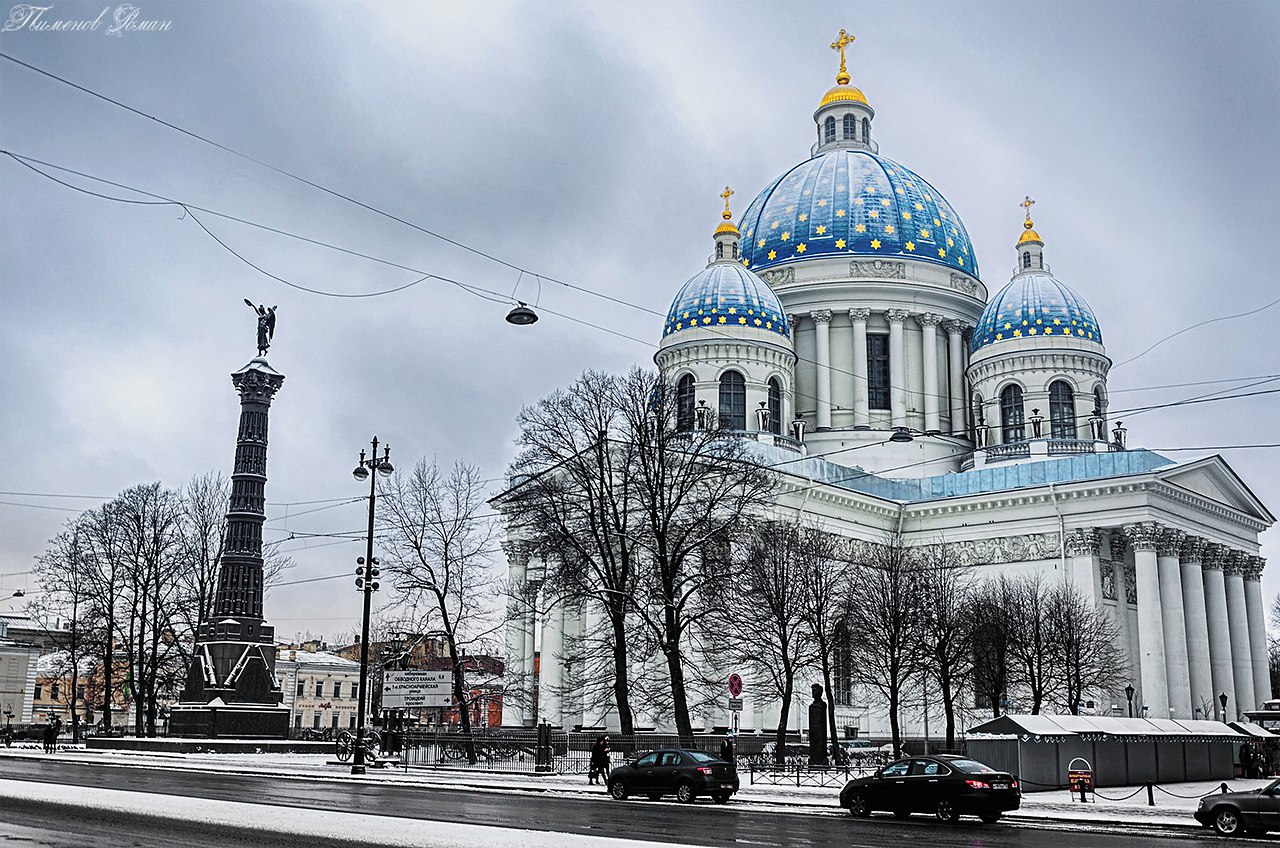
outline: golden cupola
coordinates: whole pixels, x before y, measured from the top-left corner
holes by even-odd
[[[835,85],[824,94],[814,114],[814,119],[817,124],[818,141],[811,152],[815,154],[834,148],[862,149],[875,152],[877,147],[871,139],[871,121],[874,116],[874,111],[861,90],[851,84],[851,77],[847,69],[846,48],[854,41],[854,37],[842,29],[837,40],[830,45],[831,49],[840,51],[840,62]]]

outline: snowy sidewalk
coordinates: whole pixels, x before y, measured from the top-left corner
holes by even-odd
[[[89,750],[67,747],[50,756],[34,746],[0,749],[0,763],[6,757],[108,765],[189,770],[291,778],[465,789],[472,791],[550,793],[592,799],[605,799],[605,787],[588,785],[584,775],[541,775],[464,769],[441,769],[391,767],[372,769],[365,776],[351,776],[348,766],[333,764],[330,756],[309,754],[182,754]],[[1201,782],[1156,786],[1153,792],[1155,806],[1148,806],[1144,787],[1107,787],[1085,805],[1063,790],[1024,794],[1021,809],[1008,817],[1030,823],[1123,824],[1200,828],[1192,816],[1200,796],[1219,792],[1221,782]],[[836,813],[839,784],[823,788],[749,784],[749,775],[743,771],[741,788],[734,801],[767,807],[822,809]],[[1231,791],[1250,790],[1268,784],[1270,780],[1237,780],[1227,783]]]

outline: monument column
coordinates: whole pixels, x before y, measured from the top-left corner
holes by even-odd
[[[1229,551],[1224,570],[1224,578],[1231,649],[1233,678],[1235,685],[1235,713],[1255,709],[1257,705],[1253,690],[1253,670],[1249,636],[1247,608],[1244,591],[1243,578],[1246,556],[1242,551]]]
[[[1148,707],[1148,718],[1168,718],[1169,695],[1166,679],[1166,660],[1158,567],[1156,549],[1161,526],[1154,521],[1125,525],[1124,529],[1134,551],[1138,614],[1138,635],[1142,705]]]
[[[967,400],[964,385],[963,332],[966,326],[963,321],[953,319],[947,321],[945,325],[948,339],[948,368],[950,405],[950,431],[952,435],[967,438],[968,434],[965,419],[965,411]]]
[[[1215,711],[1219,708],[1217,698],[1220,692],[1234,698],[1235,690],[1228,610],[1223,571],[1227,550],[1222,544],[1210,543],[1205,546],[1202,562],[1211,665],[1211,676],[1214,695],[1213,707]],[[1229,705],[1227,715],[1222,717],[1225,722],[1232,713]]]
[[[907,427],[904,327],[904,323],[909,314],[905,309],[891,309],[884,312],[889,325],[890,410],[892,427]]]
[[[831,424],[830,320],[832,314],[830,310],[812,311],[809,316],[814,323],[815,329],[816,369],[815,368],[817,409],[816,416],[816,430],[830,430]]]
[[[1265,610],[1260,581],[1265,563],[1265,559],[1259,556],[1248,556],[1243,569],[1243,584],[1248,621],[1249,639],[1251,652],[1255,702],[1251,707],[1258,710],[1264,701],[1271,699],[1272,695],[1269,670]]]
[[[870,308],[849,309],[848,315],[851,321],[853,338],[852,346],[853,372],[854,429],[870,429],[869,412],[869,387],[867,337],[867,321],[870,315]]]
[[[1182,544],[1186,534],[1181,530],[1166,528],[1161,532],[1157,541],[1158,569],[1166,661],[1166,681],[1171,712],[1157,717],[1166,718],[1193,718],[1185,615],[1181,581],[1180,556]]]
[[[1201,565],[1205,542],[1202,538],[1188,536],[1183,542],[1180,553],[1180,573],[1185,615],[1187,649],[1193,718],[1199,709],[1199,717],[1210,719],[1214,714],[1214,700],[1216,696],[1212,679],[1207,610],[1202,565]]]
[[[922,345],[924,429],[925,433],[937,433],[941,431],[937,357],[938,347],[936,330],[943,317],[930,312],[915,316],[922,333]]]
[[[527,568],[530,557],[527,545],[519,540],[503,543],[502,548],[508,559],[509,577],[509,597],[504,671],[511,682],[507,687],[508,691],[516,691],[523,682],[525,648],[524,643],[526,630],[525,619],[527,605],[525,601]],[[504,698],[502,724],[508,726],[523,726],[525,714],[525,701],[519,698]]]

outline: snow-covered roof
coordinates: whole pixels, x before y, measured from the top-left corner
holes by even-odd
[[[41,655],[36,661],[36,671],[38,675],[46,677],[60,677],[71,673],[70,651],[61,650]],[[98,658],[91,656],[81,656],[79,660],[79,674],[87,676],[92,674],[98,668]]]
[[[1239,738],[1242,732],[1230,725],[1215,721],[1132,718],[1121,718],[1100,716],[1046,715],[1005,715],[987,721],[969,730],[969,734],[1006,734],[1013,733],[1041,737],[1086,736],[1124,737],[1128,736],[1203,737]]]
[[[359,663],[328,652],[314,652],[281,648],[277,660],[296,662],[299,666],[315,664],[319,664],[349,668],[359,668]]]

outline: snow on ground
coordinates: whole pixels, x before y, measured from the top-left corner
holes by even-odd
[[[535,831],[437,821],[265,805],[156,794],[0,779],[0,798],[36,800],[117,811],[132,815],[227,824],[274,833],[288,833],[322,838],[358,840],[379,845],[424,848],[473,848],[479,844],[491,848],[587,848],[672,848],[672,844],[609,837]]]
[[[351,776],[349,766],[335,765],[329,755],[301,754],[186,754],[88,750],[68,746],[55,755],[42,755],[37,747],[0,750],[0,756],[49,757],[63,761],[288,777],[467,789],[484,792],[551,792],[562,796],[606,800],[604,786],[589,786],[584,775],[539,775],[460,769],[393,768],[371,769],[365,776]],[[1219,792],[1220,781],[1163,785],[1153,790],[1155,806],[1147,806],[1147,794],[1141,787],[1106,787],[1086,805],[1077,801],[1065,790],[1025,794],[1021,809],[1009,817],[1016,819],[1042,821],[1106,822],[1199,827],[1191,815],[1201,795]],[[759,807],[835,809],[840,785],[813,787],[750,785],[747,771],[739,773],[743,784],[733,803],[746,802]],[[1253,789],[1271,782],[1267,780],[1235,780],[1228,783],[1231,792]]]

